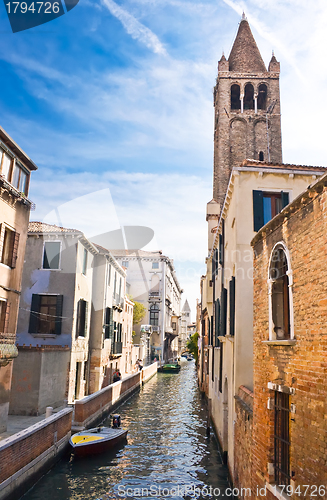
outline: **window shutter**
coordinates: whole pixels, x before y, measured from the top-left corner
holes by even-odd
[[[108,307],[106,307],[105,314],[105,325],[109,325],[110,323],[110,315],[111,309]]]
[[[55,334],[57,335],[61,335],[62,321],[63,300],[63,295],[59,295],[57,296],[56,309],[55,330]]]
[[[230,306],[230,335],[234,337],[235,329],[235,277],[233,276],[230,281],[229,286],[229,290],[230,298],[229,296]]]
[[[28,332],[31,333],[37,333],[38,325],[39,314],[40,304],[40,295],[36,294],[32,294],[31,310],[30,315],[29,328]]]
[[[227,311],[227,289],[223,287],[221,295],[221,318],[220,335],[225,336],[226,334]]]
[[[216,274],[216,266],[217,264],[215,258],[215,251],[212,258],[212,281],[213,281]]]
[[[282,208],[286,207],[289,203],[289,194],[290,193],[281,191],[282,204]]]
[[[77,304],[76,324],[76,339],[79,336],[80,332],[81,314],[81,299],[80,299]]]
[[[263,227],[264,223],[263,204],[263,192],[261,191],[253,190],[253,204],[254,226],[254,231],[259,231],[261,227]]]
[[[16,232],[14,232],[13,235],[13,240],[12,253],[10,267],[15,268],[16,266],[17,257],[18,253],[18,249],[20,234]]]
[[[109,339],[110,337],[110,331],[111,313],[111,309],[108,307],[106,307],[105,312],[105,336],[104,334],[105,339]]]
[[[218,250],[216,247],[214,255],[215,261],[215,273],[217,276],[218,272]]]
[[[9,323],[10,307],[10,303],[8,302],[6,302],[5,316],[4,327],[4,334],[10,333],[9,332]]]
[[[213,316],[211,316],[211,321],[210,326],[211,324],[210,333],[210,340],[211,338],[210,345],[214,346],[213,345]]]
[[[218,299],[216,299],[215,304],[215,346],[218,347],[219,345],[219,341],[218,337],[220,334],[220,300]]]
[[[88,336],[87,335],[88,329],[88,302],[84,301],[85,306],[84,321],[84,337]]]

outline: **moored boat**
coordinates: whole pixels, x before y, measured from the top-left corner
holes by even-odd
[[[120,427],[120,417],[115,414],[113,422],[113,427],[107,427],[101,426],[80,432],[72,435],[69,441],[75,455],[82,456],[100,453],[107,451],[113,448],[121,442],[126,439],[127,433],[128,431]],[[116,419],[116,424],[115,425],[115,417],[119,417],[118,421],[119,426]]]
[[[162,371],[165,373],[177,373],[180,371],[181,367],[178,363],[167,363],[162,366]]]

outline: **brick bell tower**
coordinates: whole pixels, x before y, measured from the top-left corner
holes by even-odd
[[[232,168],[241,164],[244,159],[253,159],[266,162],[281,163],[282,158],[280,106],[279,76],[280,72],[280,65],[273,54],[267,70],[256,43],[244,13],[228,60],[223,55],[218,64],[218,75],[214,93],[215,122],[214,145],[214,162],[213,199],[222,206],[225,196]]]

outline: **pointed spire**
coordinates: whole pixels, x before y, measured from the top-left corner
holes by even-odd
[[[280,72],[280,64],[277,60],[274,54],[274,51],[272,51],[272,57],[269,64],[268,69],[269,72]]]
[[[247,20],[244,13],[243,13],[237,34],[228,60],[229,62],[229,70],[242,73],[253,72],[257,73],[260,72],[266,72],[267,70],[264,63],[254,38]]]

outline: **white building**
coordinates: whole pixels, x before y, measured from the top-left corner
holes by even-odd
[[[151,324],[153,332],[150,339],[152,361],[155,358],[166,361],[178,356],[178,338],[180,327],[180,307],[182,290],[177,278],[172,260],[163,255],[161,251],[153,252],[138,250],[111,250],[118,262],[126,269],[127,279],[130,286],[129,292],[133,299],[143,304],[146,308],[146,314],[141,324]],[[134,325],[135,332],[134,343],[141,343],[140,325]]]

